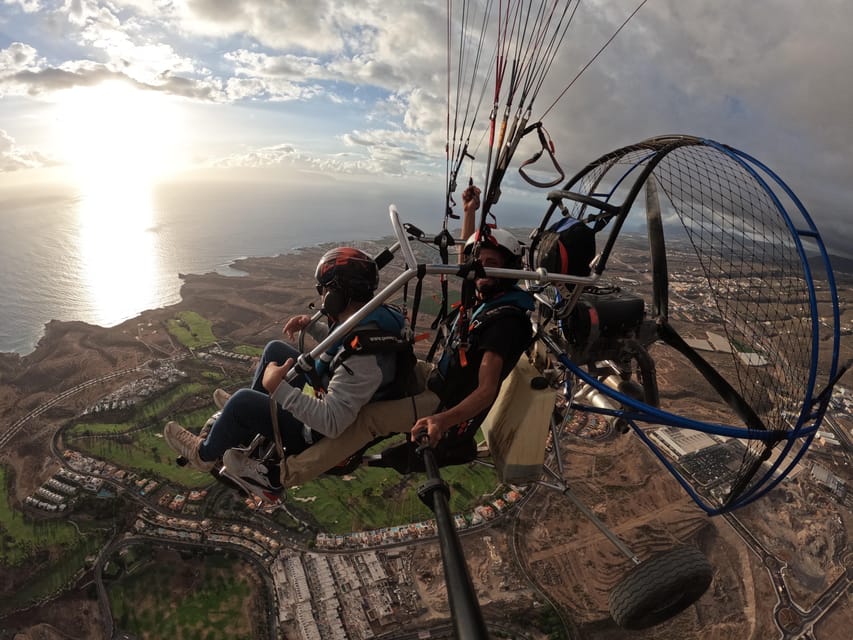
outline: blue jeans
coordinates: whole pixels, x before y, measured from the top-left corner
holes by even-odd
[[[214,423],[199,450],[200,458],[204,461],[212,461],[221,458],[225,451],[230,448],[249,444],[256,434],[261,434],[272,440],[274,437],[269,395],[262,385],[264,370],[269,363],[283,364],[288,358],[296,358],[301,354],[294,347],[282,341],[275,340],[267,344],[255,372],[251,388],[240,389],[232,395],[223,408],[220,416]],[[303,423],[276,403],[278,422],[284,448],[289,455],[299,453],[309,446],[303,435]],[[306,381],[304,376],[299,376],[290,383],[297,388],[302,388]],[[312,438],[315,442],[322,436],[312,431]]]

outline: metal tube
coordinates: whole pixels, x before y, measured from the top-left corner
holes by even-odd
[[[626,544],[613,533],[569,488],[564,479],[560,476],[552,469],[546,466],[544,470],[555,480],[556,484],[540,480],[537,484],[559,491],[565,495],[617,548],[621,552],[636,564],[641,564],[639,558],[628,548]]]
[[[585,277],[552,273],[544,269],[538,269],[534,271],[519,269],[497,268],[485,267],[484,272],[486,276],[502,278],[508,278],[535,282],[539,284],[552,283],[566,283],[571,284],[594,285],[601,277],[597,274]],[[460,265],[426,264],[424,267],[426,275],[459,275]]]
[[[380,291],[369,301],[344,322],[339,325],[322,341],[312,349],[308,355],[313,359],[318,358],[340,339],[345,336],[373,311],[389,299],[418,274],[418,265],[406,232],[400,223],[399,214],[395,206],[391,205],[389,210],[393,228],[399,244],[399,248],[407,265],[407,269]],[[598,274],[588,277],[568,276],[560,274],[552,274],[543,269],[535,271],[497,268],[485,268],[486,276],[536,281],[540,283],[549,282],[562,282],[578,284],[594,284],[598,279]],[[460,269],[457,265],[424,265],[425,275],[456,275]],[[310,360],[302,356],[297,363],[302,370],[310,369]],[[289,381],[300,372],[292,370],[287,376]]]
[[[399,243],[404,260],[409,269],[416,268],[417,262],[406,232],[402,226],[396,206],[392,204],[389,207],[389,213],[394,233]]]
[[[625,555],[635,564],[640,564],[639,558],[585,505],[580,501],[568,487],[564,485],[562,489],[563,494],[579,509],[580,509],[588,519]]]
[[[585,403],[591,406],[605,411],[606,421],[611,428],[615,428],[622,433],[627,432],[629,425],[626,419],[616,414],[620,410],[624,408],[620,405],[616,404],[607,396],[602,392],[588,384],[583,384],[580,389],[573,398],[574,402],[581,403]],[[617,389],[613,388],[623,394],[624,392],[621,388]]]
[[[488,636],[479,603],[468,570],[458,535],[450,515],[448,500],[449,489],[440,477],[434,451],[428,447],[424,447],[422,452],[428,480],[419,492],[421,498],[432,510],[436,519],[449,602],[457,640],[486,640]]]
[[[324,339],[309,352],[310,359],[317,359],[337,342],[345,336],[373,311],[379,307],[394,294],[402,288],[402,286],[417,275],[417,269],[407,269],[396,278],[345,321],[339,325]],[[302,371],[309,370],[312,365],[304,354],[296,361]],[[286,374],[288,382],[301,372],[293,369]]]

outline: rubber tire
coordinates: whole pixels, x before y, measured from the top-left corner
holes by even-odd
[[[685,546],[673,549],[637,565],[611,592],[609,598],[609,607],[612,618],[622,628],[634,630],[644,629],[661,623],[673,617],[697,601],[705,592],[712,581],[713,569],[705,556],[697,548]]]

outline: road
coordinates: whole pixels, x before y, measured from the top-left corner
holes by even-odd
[[[149,367],[151,361],[147,361],[136,367],[118,370],[97,378],[91,379],[65,390],[56,396],[39,405],[38,407],[14,422],[8,430],[0,436],[0,449],[6,446],[28,421],[42,414],[60,402],[88,388],[115,378],[132,373],[137,373]],[[183,359],[187,356],[183,354],[169,359],[173,362]]]
[[[853,592],[853,568],[848,568],[820,597],[810,609],[804,611],[791,597],[784,579],[783,571],[787,568],[786,564],[776,558],[732,513],[722,515],[726,520],[754,553],[758,556],[770,575],[774,590],[777,595],[777,603],[774,609],[774,618],[783,640],[794,640],[811,636],[814,626],[836,602],[846,594]]]
[[[826,414],[823,419],[823,423],[824,429],[829,431],[836,437],[843,448],[848,454],[853,452],[853,442],[845,429],[840,425],[835,422],[830,414]]]
[[[525,505],[537,491],[544,490],[540,486],[536,485],[523,497],[514,513],[510,538],[510,547],[514,564],[527,581],[539,594],[558,614],[565,630],[569,640],[577,640],[581,638],[579,630],[558,604],[553,602],[545,592],[539,588],[538,584],[530,572],[528,567],[522,560],[519,550],[519,542],[521,535],[518,531],[518,525]]]
[[[117,638],[116,631],[108,596],[103,581],[103,567],[112,555],[124,548],[145,542],[155,543],[160,546],[171,548],[194,548],[209,549],[210,545],[206,543],[195,543],[188,541],[178,541],[149,536],[133,535],[128,534],[121,538],[112,541],[102,549],[97,558],[94,568],[94,579],[98,593],[99,605],[101,609],[104,621],[105,636],[111,640]],[[217,546],[227,548],[231,551],[239,554],[255,566],[257,573],[264,581],[273,606],[267,608],[269,638],[278,638],[276,593],[271,576],[266,566],[262,564],[256,556],[239,546],[226,543],[217,543]]]
[[[853,569],[838,578],[809,610],[805,611],[792,600],[783,577],[784,564],[779,561],[747,530],[735,516],[727,513],[724,517],[743,540],[760,558],[770,575],[777,597],[773,615],[784,640],[803,638],[812,632],[814,625],[837,600],[853,589]],[[136,367],[120,370],[77,385],[52,398],[13,424],[10,429],[0,437],[0,448],[8,443],[27,422],[63,400],[85,389],[115,378],[140,371],[148,367],[150,363],[146,362]],[[538,588],[535,578],[530,574],[521,558],[518,546],[517,524],[525,504],[537,489],[533,489],[516,507],[510,543],[514,563],[531,586],[557,611],[570,638],[579,638],[578,631],[559,606],[549,600],[546,594]],[[113,638],[114,626],[108,600],[102,584],[101,574],[104,562],[123,544],[131,544],[120,541],[115,541],[101,550],[96,563],[96,579],[108,637]],[[264,568],[261,572],[267,582],[274,603],[276,595],[268,571]],[[131,492],[126,493],[145,507],[153,508],[149,502]],[[65,465],[54,438],[51,443],[52,453]],[[260,561],[244,549],[235,549],[257,563]],[[271,630],[277,629],[277,622],[271,615]],[[158,539],[159,543],[181,544],[170,539],[166,541]],[[184,543],[191,546],[207,546],[203,543]],[[174,361],[187,357],[182,355],[170,359]],[[352,553],[360,550],[347,550],[342,553]],[[460,535],[471,534],[470,529]],[[110,482],[120,488],[127,488]]]
[[[211,544],[205,541],[193,542],[133,534],[113,540],[102,548],[96,560],[94,570],[94,581],[96,585],[106,638],[118,638],[108,596],[103,581],[103,568],[110,557],[123,548],[144,540],[171,547],[183,547],[211,548]],[[273,605],[268,612],[269,638],[277,638],[278,628],[276,592],[269,569],[252,552],[237,545],[216,541],[216,547],[226,547],[241,554],[255,564],[266,585],[269,599]],[[135,372],[147,365],[143,364],[138,367],[121,370],[81,384],[67,390],[30,413],[13,425],[17,432],[27,421],[40,414],[61,400],[89,387],[120,376]],[[123,484],[107,477],[103,477],[104,481],[140,505],[155,512],[170,515],[160,510],[154,502],[139,495]],[[50,442],[51,453],[63,467],[71,468],[61,453],[59,446],[60,431],[57,430]],[[290,545],[303,551],[310,551],[307,547],[290,540]],[[14,432],[7,432],[4,436],[6,443],[14,436]],[[358,553],[363,549],[352,549],[343,553]],[[276,535],[280,539],[285,539],[284,535]]]
[[[116,632],[108,597],[104,588],[102,574],[104,564],[113,554],[122,548],[143,540],[155,541],[161,545],[209,547],[206,543],[197,544],[143,536],[131,536],[120,539],[115,539],[101,549],[95,562],[94,577],[99,596],[99,606],[102,613],[106,638],[114,638]],[[60,402],[83,390],[110,380],[148,368],[150,360],[136,367],[119,370],[94,379],[89,380],[66,390],[47,401],[12,424],[11,428],[0,437],[0,447],[5,446],[28,421],[40,415]],[[243,555],[256,565],[266,584],[271,601],[275,602],[276,594],[270,574],[257,557],[241,547],[224,543],[217,543],[217,546],[224,546]],[[122,490],[135,501],[148,508],[160,512],[155,505],[131,491],[127,491],[127,487],[108,478],[103,479],[118,490]],[[57,430],[50,442],[51,453],[63,467],[70,468],[59,450],[57,440],[61,431]],[[274,607],[269,610],[269,626],[271,639],[277,637],[277,618],[274,612],[278,608]],[[180,355],[168,359],[173,362],[183,359],[187,355]]]

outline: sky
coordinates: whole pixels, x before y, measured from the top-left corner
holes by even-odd
[[[248,185],[273,180],[328,196],[330,181],[366,191],[379,203],[408,194],[414,201],[442,203],[446,180],[448,5],[457,25],[464,3],[433,0],[109,0],[0,0],[0,190],[37,194],[51,180],[91,181],[166,180],[205,175]],[[846,34],[853,19],[850,0],[749,0],[648,0],[627,26],[546,114],[543,123],[555,144],[556,156],[569,175],[605,152],[657,135],[682,133],[711,138],[747,152],[775,170],[803,200],[834,250],[846,251],[853,236],[846,221],[853,194],[853,130],[851,126],[853,42]],[[641,0],[583,0],[546,79],[532,115],[538,118],[635,8]],[[508,198],[544,200],[513,177],[507,179]],[[487,153],[479,142],[478,161]]]

